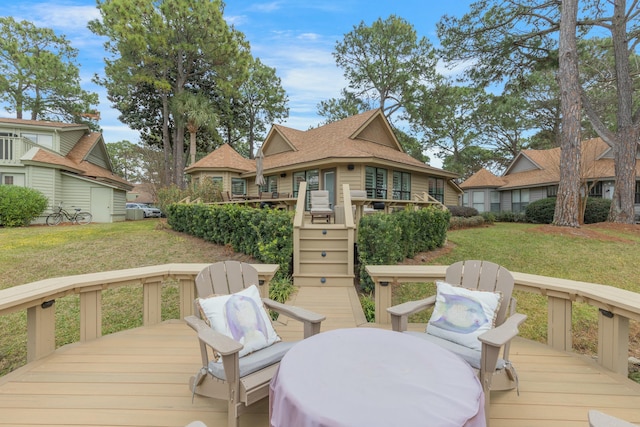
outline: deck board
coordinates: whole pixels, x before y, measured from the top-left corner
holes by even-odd
[[[195,333],[181,321],[174,320],[153,326],[139,328],[111,335],[86,343],[75,343],[59,349],[49,357],[26,366],[0,379],[0,426],[46,427],[51,426],[92,426],[111,427],[134,426],[183,426],[194,420],[201,420],[210,427],[226,425],[226,402],[196,396],[193,402],[187,386],[188,378],[199,369],[200,360]],[[511,357],[520,377],[520,397],[513,391],[492,393],[491,407],[492,427],[551,426],[570,427],[587,426],[587,410],[594,409],[640,424],[640,385],[605,370],[588,358],[554,350],[544,345],[518,338],[512,346]],[[302,288],[291,302],[327,315],[321,330],[361,326],[376,327],[380,325],[362,324],[362,314],[354,311],[355,293],[347,288]],[[241,427],[268,427],[268,405],[266,400],[255,405],[241,417]],[[282,317],[275,325],[284,340],[297,339],[302,335],[302,326]]]

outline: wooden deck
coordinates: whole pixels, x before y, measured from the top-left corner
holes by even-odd
[[[201,420],[210,427],[225,425],[227,416],[225,402],[198,397],[193,400],[187,386],[188,379],[201,365],[195,334],[181,321],[176,320],[122,332],[84,343],[72,344],[59,349],[52,355],[24,367],[0,379],[0,426],[183,426],[194,420]],[[640,424],[640,385],[605,370],[588,358],[555,351],[544,345],[519,338],[512,348],[512,359],[520,376],[520,397],[513,391],[492,393],[491,415],[493,427],[544,426],[587,427],[587,410],[596,409]],[[354,290],[350,288],[309,288],[301,288],[294,300],[295,304],[327,314],[322,330],[361,326],[364,321]],[[248,427],[268,426],[268,404],[266,400],[241,417],[241,425]],[[303,330],[295,321],[285,323],[277,322],[276,326],[283,339],[298,339]]]

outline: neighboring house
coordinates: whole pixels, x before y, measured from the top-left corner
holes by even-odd
[[[4,118],[0,118],[0,185],[17,185],[33,188],[43,193],[49,199],[49,209],[34,223],[42,223],[51,209],[61,203],[68,211],[73,212],[72,206],[90,211],[93,216],[93,221],[107,223],[125,220],[126,192],[134,186],[114,173],[101,133],[91,132],[86,125]]]
[[[150,183],[142,183],[140,184],[135,184],[131,190],[127,194],[127,202],[141,203],[151,205],[157,204],[156,190],[154,185]]]
[[[523,150],[515,158],[502,176],[498,177],[485,169],[480,170],[459,185],[464,191],[462,205],[474,207],[480,212],[523,212],[529,203],[542,199],[556,196],[560,177],[560,148],[544,150]],[[591,187],[589,197],[612,198],[615,181],[615,172],[612,149],[600,137],[583,141],[581,154],[582,158],[581,176]],[[636,177],[635,196],[636,212],[640,214],[640,161],[636,166]]]
[[[309,130],[301,131],[279,125],[273,125],[262,146],[265,185],[260,188],[256,185],[256,161],[244,158],[226,144],[184,170],[194,182],[209,179],[220,184],[223,192],[256,196],[261,192],[287,194],[296,198],[300,182],[307,181],[307,191],[318,189],[328,190],[332,207],[342,198],[342,184],[348,183],[353,190],[366,190],[369,199],[398,199],[411,200],[413,196],[421,196],[426,192],[445,205],[457,205],[462,191],[455,182],[458,175],[425,164],[411,157],[403,151],[383,113],[377,109]]]

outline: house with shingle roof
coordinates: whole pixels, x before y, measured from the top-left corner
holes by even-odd
[[[480,212],[502,212],[509,211],[517,213],[523,212],[529,203],[545,198],[556,196],[560,179],[560,147],[546,150],[522,150],[513,160],[502,176],[498,177],[485,169],[481,169],[459,185],[464,190],[462,205],[476,208]],[[612,198],[615,181],[615,170],[612,149],[600,137],[582,141],[581,156],[581,179],[587,182],[590,188],[589,197]],[[635,196],[636,212],[640,212],[640,162],[636,166],[636,185]]]
[[[462,191],[455,182],[457,174],[430,166],[406,154],[400,145],[383,113],[376,109],[316,128],[302,131],[276,124],[272,126],[262,146],[265,185],[259,188],[256,184],[256,162],[242,157],[228,145],[224,145],[184,170],[193,181],[212,180],[220,184],[223,192],[256,196],[261,192],[287,194],[296,198],[300,182],[307,181],[307,191],[321,189],[329,191],[331,205],[342,199],[342,184],[348,183],[353,190],[366,190],[369,199],[396,199],[411,200],[413,195],[429,194],[446,205],[457,205]]]
[[[49,209],[35,222],[42,223],[52,208],[60,204],[68,210],[72,207],[77,207],[92,213],[94,222],[110,222],[121,221],[125,219],[126,192],[134,186],[113,172],[112,166],[102,134],[91,132],[87,125],[5,118],[0,118],[0,185],[18,185],[33,188],[43,193],[49,199]]]

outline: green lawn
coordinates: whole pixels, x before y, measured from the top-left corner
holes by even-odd
[[[630,230],[622,231],[607,225],[590,225],[577,230],[518,223],[498,223],[493,226],[452,231],[448,232],[448,240],[453,248],[447,253],[429,260],[428,264],[447,265],[464,259],[484,259],[500,264],[512,271],[576,280],[613,286],[640,293],[640,277],[637,273],[640,256],[640,226],[624,227]],[[521,335],[542,342],[546,340],[547,322],[546,299],[542,296],[517,291],[518,311],[528,314],[528,318],[521,330]],[[574,334],[574,348],[579,351],[592,354],[597,350],[597,310],[585,304],[574,304],[573,322]],[[394,303],[421,297],[433,291],[433,286],[429,284],[411,284],[395,291]],[[639,325],[632,321],[631,347],[636,358],[640,356]],[[425,321],[429,318],[424,314],[413,321]]]
[[[198,239],[171,231],[162,220],[145,220],[111,224],[93,224],[86,226],[33,227],[10,229],[0,228],[0,289],[53,277],[176,262],[211,262],[230,258],[252,261],[249,257],[234,253],[227,248],[213,245]],[[465,259],[484,259],[498,263],[513,271],[605,284],[640,292],[640,277],[637,273],[640,241],[640,226],[630,231],[622,232],[589,225],[585,230],[600,232],[595,238],[558,232],[542,233],[537,225],[504,223],[488,227],[450,231],[447,237],[453,249],[429,260],[429,264],[446,264]],[[103,328],[106,333],[141,324],[141,287],[111,290],[104,293]],[[0,375],[24,364],[26,359],[26,313],[16,313],[0,318]],[[546,340],[546,302],[543,297],[520,292],[517,296],[520,310],[530,316],[522,329],[522,336],[542,341]],[[57,324],[57,346],[79,340],[77,295],[56,300]],[[587,352],[595,351],[595,309],[578,304],[574,312],[575,343],[577,348]],[[163,310],[163,318],[177,318],[177,287],[167,282],[164,291],[167,302]],[[396,291],[396,300],[418,298],[424,293],[425,285],[408,285]],[[631,344],[638,358],[640,345],[637,341]],[[640,335],[638,325],[631,322],[636,336]]]

